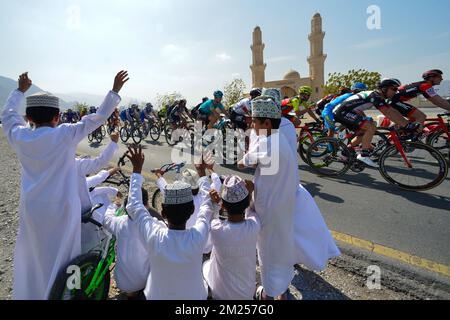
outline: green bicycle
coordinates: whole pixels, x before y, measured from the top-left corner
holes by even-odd
[[[106,300],[109,294],[111,271],[113,270],[116,256],[116,241],[115,237],[105,230],[101,224],[92,218],[93,213],[97,210],[101,208],[104,204],[97,204],[88,212],[82,215],[82,223],[91,223],[95,225],[107,235],[103,240],[99,250],[93,250],[76,258],[67,264],[59,273],[55,281],[49,296],[49,300]],[[118,186],[125,185],[129,186],[129,178],[119,169],[120,178],[117,181],[110,178],[105,182]],[[116,213],[117,217],[125,214],[125,208],[121,207]],[[119,160],[118,167],[125,166],[125,156]]]

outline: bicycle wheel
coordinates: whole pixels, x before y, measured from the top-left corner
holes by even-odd
[[[450,140],[445,131],[441,130],[437,132],[428,137],[427,142],[427,144],[431,146],[442,153],[445,156],[450,153]],[[448,161],[450,161],[450,157],[448,157]]]
[[[135,144],[140,144],[143,138],[143,135],[140,129],[138,128],[134,128],[132,131],[131,135],[132,139],[133,140]]]
[[[156,189],[152,197],[152,207],[156,209],[159,213],[162,212],[163,195],[162,194],[160,190],[161,189]]]
[[[93,142],[94,138],[92,133],[91,133],[89,134],[88,135],[88,140],[91,144]]]
[[[306,155],[307,163],[315,173],[323,176],[334,177],[345,174],[350,168],[355,157],[352,151],[350,151],[344,143],[334,138],[330,138],[322,138],[314,142],[309,148]]]
[[[103,138],[106,137],[107,132],[105,127],[103,124],[101,127],[101,134]]]
[[[60,271],[54,283],[49,296],[49,300],[106,300],[108,296],[110,284],[110,271],[107,270],[99,286],[89,298],[85,293],[85,292],[90,283],[90,282],[94,275],[99,262],[101,259],[101,254],[92,252],[80,256],[71,261],[65,268]],[[78,266],[80,270],[81,284],[80,289],[69,289],[67,286],[67,282],[71,283],[70,278],[74,275],[71,273],[67,273],[67,271],[70,266]]]
[[[126,143],[127,142],[129,138],[129,134],[128,130],[124,127],[122,127],[119,132],[120,138],[121,139],[123,143]]]
[[[172,139],[173,131],[172,127],[169,125],[170,126],[166,126],[165,131],[165,137],[166,141],[169,146],[172,146],[176,145],[177,142]]]
[[[304,136],[299,139],[298,152],[300,156],[305,163],[307,163],[307,159],[306,155],[310,146],[313,143],[324,136],[322,132],[323,131],[313,130],[312,129],[311,134],[312,135],[304,134]],[[320,153],[316,155],[319,156],[324,155]],[[315,152],[314,154],[313,152],[311,156],[315,156]]]
[[[448,165],[445,159],[441,153],[432,147],[422,143],[414,142],[402,142],[403,149],[407,158],[411,164],[411,168],[407,166],[401,154],[394,145],[387,148],[381,155],[379,161],[380,168],[379,169],[381,174],[386,181],[403,189],[413,191],[425,191],[439,186],[446,178],[448,171]]]
[[[155,125],[151,126],[151,127],[149,131],[150,136],[153,141],[158,141],[160,137],[161,133],[159,126]]]
[[[99,144],[101,143],[103,139],[103,135],[101,131],[100,130],[98,131],[95,133],[94,132],[94,137],[97,143]]]

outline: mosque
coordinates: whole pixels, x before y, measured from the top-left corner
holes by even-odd
[[[262,41],[262,31],[258,25],[253,32],[253,44],[251,47],[253,59],[253,63],[250,67],[252,71],[252,87],[279,88],[283,96],[291,97],[296,95],[297,91],[300,86],[310,86],[313,88],[312,101],[317,101],[323,97],[324,71],[325,61],[327,57],[323,52],[323,41],[326,33],[322,31],[322,19],[320,14],[316,13],[313,17],[311,23],[311,34],[309,35],[310,47],[310,55],[307,60],[309,65],[309,77],[301,78],[300,73],[294,70],[289,70],[285,75],[282,80],[270,81],[266,81],[265,76],[265,70],[267,65],[264,61],[264,51],[265,45]]]

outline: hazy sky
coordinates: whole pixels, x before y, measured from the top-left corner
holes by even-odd
[[[189,99],[189,105],[195,105],[197,101],[236,77],[241,77],[250,88],[251,84],[251,52],[252,30],[257,25],[261,26],[266,47],[265,58],[267,65],[266,80],[279,80],[291,68],[299,71],[302,76],[307,76],[308,70],[306,59],[309,53],[310,20],[317,10],[323,18],[325,32],[326,73],[361,68],[380,72],[385,76],[395,76],[404,81],[416,81],[425,69],[440,68],[450,75],[450,2],[441,0],[418,1],[414,0],[385,1],[381,0],[287,0],[277,1],[233,0],[224,1],[198,0],[98,0],[83,1],[47,0],[42,1],[26,0],[0,0],[0,74],[15,79],[20,72],[29,71],[34,83],[51,92],[62,93],[80,92],[102,94],[111,88],[113,75],[119,70],[128,69],[131,79],[122,94],[153,102],[157,93],[179,91]],[[369,30],[367,26],[368,14],[367,9],[372,4],[381,8],[381,30]]]

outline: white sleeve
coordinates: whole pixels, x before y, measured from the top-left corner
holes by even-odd
[[[103,222],[103,227],[109,232],[117,237],[120,230],[120,228],[122,224],[123,216],[121,217],[117,217],[116,215],[117,207],[115,204],[111,204],[108,208],[105,214]]]
[[[218,174],[214,172],[214,173],[211,174],[212,184],[212,189],[213,189],[220,193],[222,188],[222,183]]]
[[[78,160],[80,173],[84,176],[97,172],[103,168],[108,166],[109,162],[112,158],[114,154],[119,147],[114,141],[111,141],[102,153],[97,157],[93,159],[82,159]]]
[[[88,188],[96,187],[98,185],[104,182],[109,176],[109,171],[103,170],[96,175],[91,177],[87,177],[86,180]]]
[[[128,200],[128,204],[126,209],[130,218],[135,221],[138,226],[141,240],[145,243],[151,245],[145,247],[149,250],[152,250],[152,241],[154,233],[158,231],[160,228],[165,227],[164,223],[159,221],[155,218],[151,217],[148,211],[143,204],[142,199],[142,190],[141,190],[144,179],[140,174],[132,174],[130,183],[130,187]]]
[[[156,182],[156,184],[158,188],[161,192],[163,195],[165,187],[167,186],[167,181],[163,178],[165,177],[160,177]]]
[[[10,144],[14,146],[17,136],[21,130],[27,129],[26,124],[22,116],[18,114],[18,109],[24,96],[22,92],[18,90],[14,90],[9,96],[4,107],[1,117],[2,122],[3,130]]]
[[[248,208],[245,215],[246,219],[251,220],[253,221],[256,226],[259,231],[261,227],[261,222],[259,217],[257,213],[253,209],[249,208]]]
[[[96,113],[84,116],[78,123],[74,124],[69,124],[61,125],[62,129],[67,132],[69,140],[71,141],[71,143],[76,145],[91,133],[105,123],[114,110],[120,102],[121,100],[120,96],[116,92],[110,91],[106,96],[104,101],[98,109]]]
[[[94,192],[95,192],[95,196],[106,196],[109,198],[113,198],[117,196],[118,190],[117,188],[111,187],[98,187],[100,188],[96,188]]]

